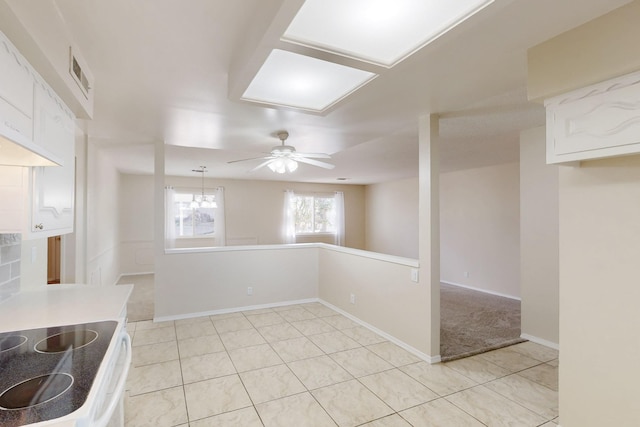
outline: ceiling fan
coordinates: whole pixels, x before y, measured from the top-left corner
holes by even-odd
[[[336,166],[325,162],[314,160],[318,158],[327,159],[331,158],[329,154],[321,153],[305,153],[297,152],[293,146],[284,144],[289,135],[288,131],[282,131],[277,133],[282,145],[272,147],[271,152],[267,156],[237,160],[226,162],[233,163],[261,159],[266,160],[249,171],[251,172],[255,171],[267,165],[272,171],[277,173],[294,172],[298,166],[298,162],[304,163],[327,169],[332,169]]]

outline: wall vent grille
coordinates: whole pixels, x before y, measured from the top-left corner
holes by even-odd
[[[70,48],[70,66],[69,70],[71,75],[80,88],[86,98],[88,99],[88,95],[91,88],[89,81],[86,75],[83,71],[81,65],[73,54],[71,47]]]

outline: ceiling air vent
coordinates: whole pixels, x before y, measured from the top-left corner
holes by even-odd
[[[70,66],[69,70],[74,80],[78,85],[85,96],[88,100],[90,87],[89,80],[86,74],[84,73],[79,61],[74,55],[71,47],[69,48],[70,56]]]

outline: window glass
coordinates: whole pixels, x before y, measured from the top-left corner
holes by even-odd
[[[335,198],[332,196],[318,196],[296,195],[291,199],[294,205],[295,225],[295,234],[328,233],[335,234],[336,230],[335,203]]]
[[[215,231],[214,224],[214,214],[215,208],[211,207],[192,207],[193,200],[199,203],[202,201],[201,195],[196,195],[189,193],[176,193],[174,199],[175,225],[176,236],[181,237],[196,237],[207,236],[212,237]],[[214,201],[214,195],[204,195],[210,202]]]

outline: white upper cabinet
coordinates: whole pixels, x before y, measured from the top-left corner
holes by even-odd
[[[74,119],[72,115],[52,90],[42,82],[36,82],[34,92],[33,135],[33,141],[47,150],[57,154],[62,158],[63,162],[67,160],[69,154],[73,154]]]
[[[49,236],[73,232],[75,171],[74,134],[74,120],[72,115],[48,86],[41,82],[36,82],[35,86],[34,119],[34,142],[57,155],[62,161],[64,165],[57,167],[32,167],[32,206],[31,233]]]
[[[34,76],[28,63],[15,49],[2,33],[0,33],[0,119],[0,125],[18,132],[28,138],[32,139],[33,92],[34,88]]]
[[[549,99],[545,103],[547,119],[547,163],[563,163],[640,153],[640,71]]]
[[[0,199],[7,203],[20,204],[22,199],[27,201],[25,207],[16,206],[11,212],[22,213],[19,223],[3,224],[3,229],[22,233],[24,238],[40,238],[73,232],[75,188],[75,145],[74,136],[75,116],[17,50],[4,34],[0,33],[0,134],[12,136],[20,135],[21,143],[39,149],[52,155],[61,166],[33,166],[29,168],[29,183],[23,190],[29,194],[15,195],[14,187],[4,191],[0,185]]]

